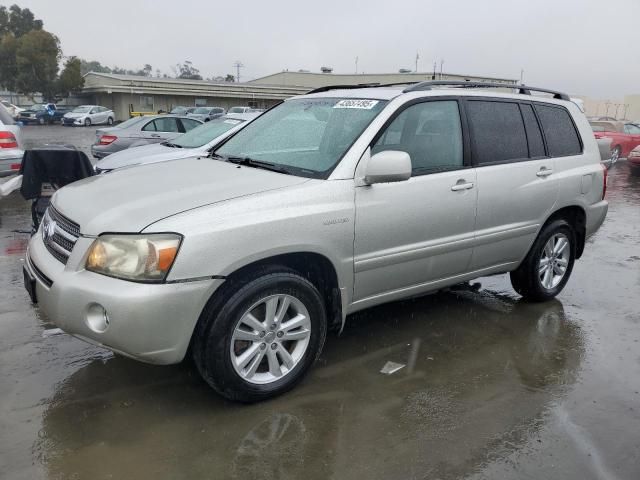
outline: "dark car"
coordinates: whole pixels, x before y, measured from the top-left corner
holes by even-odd
[[[59,107],[52,103],[38,103],[33,105],[28,109],[19,113],[19,120],[25,124],[32,123],[37,123],[41,125],[50,124],[62,121],[63,116],[71,110],[66,107]]]

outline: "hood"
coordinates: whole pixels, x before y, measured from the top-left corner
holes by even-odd
[[[239,167],[234,164],[203,157],[193,157],[186,159],[120,169],[105,175],[94,176],[71,184],[57,191],[51,202],[60,212],[79,225],[83,235],[97,235],[104,232],[138,232],[158,220],[192,209],[231,199],[304,183],[309,179],[248,167]]]
[[[127,166],[131,166],[154,161],[161,161],[187,157],[196,155],[200,152],[195,152],[191,149],[184,149],[167,147],[159,143],[130,148],[111,154],[96,163],[96,167],[106,170],[111,170]]]

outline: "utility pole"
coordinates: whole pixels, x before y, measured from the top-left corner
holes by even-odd
[[[237,74],[236,75],[236,82],[240,82],[240,68],[243,68],[244,66],[241,62],[241,61],[237,60],[233,65],[236,69]]]
[[[436,78],[436,73],[437,63],[438,62],[434,61],[433,66],[433,74],[432,79],[435,80]]]
[[[355,58],[355,72],[357,75],[358,71],[358,61],[359,59],[357,55]]]
[[[444,59],[441,59],[440,62],[440,80],[444,79],[443,78],[443,69]]]
[[[414,72],[417,73],[418,71],[418,66],[419,54],[420,53],[416,52],[415,63],[415,68]]]
[[[521,69],[520,80],[520,84],[523,85],[524,85],[524,80],[523,82],[524,74],[524,69]]]

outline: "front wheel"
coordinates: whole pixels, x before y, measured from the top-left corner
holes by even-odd
[[[39,125],[45,125],[46,121],[44,117],[39,117],[38,120]]]
[[[113,117],[108,117],[107,122],[108,125],[113,125],[114,122]]]
[[[545,226],[534,243],[527,256],[518,269],[510,273],[511,282],[515,290],[526,299],[532,301],[545,301],[553,298],[559,294],[566,284],[571,274],[575,258],[576,244],[574,231],[570,224],[564,219],[558,219]]]
[[[611,166],[612,166],[619,160],[621,153],[621,148],[620,146],[616,146],[612,151],[610,159]]]
[[[193,353],[195,363],[203,378],[219,393],[228,399],[244,402],[256,402],[276,396],[293,388],[303,377],[320,354],[326,337],[327,323],[325,308],[321,295],[312,283],[287,268],[263,274],[237,288],[227,288],[227,293],[214,298],[205,309],[194,334]]]
[[[91,125],[91,120],[88,118],[87,117],[84,121],[85,128],[86,127],[92,126]]]

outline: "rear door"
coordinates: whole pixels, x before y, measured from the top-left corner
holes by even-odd
[[[628,136],[628,145],[623,149],[622,156],[626,158],[632,149],[633,150],[636,146],[640,145],[640,126],[633,124],[624,124],[624,131]]]
[[[534,106],[530,103],[491,98],[468,98],[464,103],[471,139],[472,161],[477,170],[478,198],[475,245],[471,270],[478,271],[521,260],[533,241],[541,224],[546,220],[557,200],[559,183],[554,171],[554,162],[545,149],[542,130]]]
[[[386,299],[405,296],[409,293],[418,293],[432,289],[435,282],[462,274],[468,270],[472,252],[476,210],[475,169],[469,166],[464,146],[468,145],[463,134],[458,102],[455,98],[421,102],[411,105],[398,114],[378,135],[371,147],[371,155],[386,150],[400,150],[410,154],[412,165],[412,177],[407,181],[356,187],[355,239],[355,283],[354,300],[359,301],[382,297]]]
[[[160,117],[146,124],[142,129],[141,133],[142,137],[150,143],[159,143],[167,140],[171,140],[181,134],[176,117]]]

